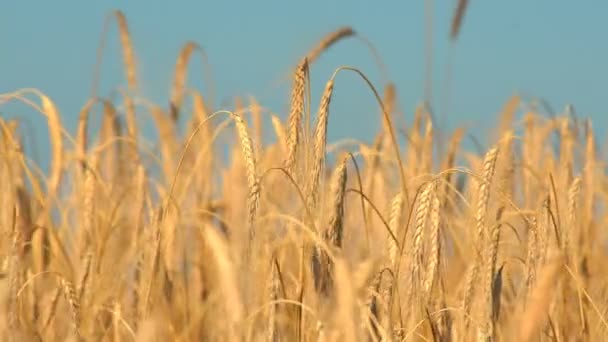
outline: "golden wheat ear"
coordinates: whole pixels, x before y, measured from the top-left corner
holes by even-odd
[[[173,121],[178,121],[186,89],[186,85],[188,74],[188,69],[193,53],[198,52],[202,58],[202,62],[205,68],[205,73],[207,84],[210,88],[209,93],[211,99],[213,95],[213,87],[211,71],[212,71],[209,65],[209,60],[205,50],[195,42],[191,41],[187,41],[182,47],[177,58],[174,69],[174,73],[169,104],[169,110],[170,116]]]
[[[172,87],[169,110],[170,116],[173,121],[177,121],[179,118],[179,112],[182,104],[184,93],[184,89],[187,78],[188,65],[192,54],[196,49],[200,49],[196,43],[192,42],[187,42],[181,49],[176,62],[173,81],[173,87]]]
[[[289,171],[293,171],[296,162],[298,145],[302,131],[301,124],[304,113],[305,95],[305,89],[308,70],[308,62],[306,58],[300,62],[295,71],[293,80],[290,109],[288,120],[289,122],[289,131],[286,144],[287,144],[287,156],[284,165]]]
[[[333,45],[339,41],[346,38],[350,37],[356,34],[354,30],[350,27],[342,27],[325,36],[307,55],[306,59],[307,59],[310,64],[314,63],[321,54],[327,50]]]

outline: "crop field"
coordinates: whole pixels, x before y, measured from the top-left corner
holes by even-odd
[[[77,130],[70,132],[56,103],[40,89],[19,89],[0,95],[0,106],[16,103],[36,111],[48,127],[49,167],[41,168],[27,155],[22,121],[0,117],[0,340],[14,341],[603,341],[608,335],[608,236],[607,225],[608,181],[605,163],[591,121],[577,116],[568,108],[556,115],[546,115],[542,109],[516,95],[505,94],[502,110],[483,143],[468,149],[470,134],[463,128],[440,132],[432,109],[423,102],[408,111],[404,125],[396,125],[398,89],[391,83],[374,85],[361,70],[343,66],[328,76],[323,94],[310,94],[309,74],[325,51],[358,34],[348,26],[329,33],[293,65],[288,113],[272,113],[254,98],[237,98],[228,107],[211,107],[205,93],[187,86],[190,57],[204,53],[196,43],[187,42],[177,54],[170,103],[157,104],[134,96],[139,86],[136,60],[126,17],[117,10],[109,15],[109,24],[117,25],[127,88],[111,98],[91,97],[78,114]],[[328,141],[327,132],[341,128],[329,125],[336,77],[345,73],[365,85],[377,104],[378,129],[372,143]],[[147,142],[138,123],[141,116],[151,119],[159,139]],[[452,22],[453,40],[457,37],[468,1],[459,1]]]

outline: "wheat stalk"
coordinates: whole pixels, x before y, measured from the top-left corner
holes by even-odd
[[[335,274],[340,290],[336,294],[336,305],[337,305],[335,317],[338,321],[340,327],[342,338],[346,341],[357,341],[358,331],[356,328],[354,316],[354,306],[355,296],[353,286],[351,280],[351,275],[344,260],[340,259],[335,262]]]
[[[226,312],[227,334],[230,340],[234,341],[240,334],[237,329],[237,325],[241,322],[244,316],[244,310],[242,303],[241,295],[238,290],[235,271],[233,263],[230,259],[229,254],[229,250],[226,241],[211,229],[206,229],[204,233],[204,238],[212,253],[212,259],[216,269],[221,270],[219,273],[218,286],[223,290],[219,293],[223,298]]]
[[[58,287],[59,288],[56,288],[51,300],[51,301],[48,306],[49,308],[47,317],[44,323],[43,323],[41,331],[43,332],[47,329],[56,313],[56,308],[62,293],[62,289]]]

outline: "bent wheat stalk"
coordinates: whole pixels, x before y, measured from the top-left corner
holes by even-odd
[[[198,51],[202,57],[203,64],[206,69],[206,73],[209,74],[209,80],[207,80],[208,86],[212,88],[212,83],[210,79],[211,70],[206,52],[203,48],[199,46],[195,41],[187,41],[181,49],[176,62],[170,100],[170,115],[173,122],[178,120],[184,96],[185,86],[187,80],[188,68],[192,54]],[[210,88],[211,98],[213,97],[213,92]]]

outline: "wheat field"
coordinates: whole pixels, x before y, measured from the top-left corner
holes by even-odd
[[[331,32],[293,66],[289,113],[272,113],[254,99],[238,99],[228,108],[211,108],[204,94],[187,86],[189,58],[202,50],[194,42],[186,43],[177,58],[169,106],[136,97],[138,82],[135,58],[126,17],[118,10],[107,17],[119,27],[127,88],[115,99],[91,97],[79,113],[77,132],[68,132],[53,100],[37,89],[21,89],[0,96],[0,105],[17,101],[34,109],[49,127],[50,164],[47,173],[34,164],[24,152],[22,122],[0,118],[0,299],[0,336],[5,341],[602,341],[608,333],[607,234],[601,229],[607,221],[608,182],[591,121],[574,117],[567,109],[560,115],[549,116],[517,95],[507,99],[485,146],[470,151],[463,148],[468,133],[459,127],[442,138],[425,103],[415,107],[404,128],[395,126],[397,89],[391,84],[373,85],[361,70],[343,66],[330,76],[322,94],[310,94],[309,75],[322,53],[358,33],[347,26]],[[333,144],[327,138],[329,118],[336,75],[354,72],[378,103],[376,121],[382,124],[372,144]],[[152,118],[159,141],[146,142],[138,125],[140,117]],[[468,1],[459,1],[451,34],[456,39]],[[101,127],[90,127],[93,114],[101,112]],[[264,122],[272,122],[272,132],[263,132]]]

